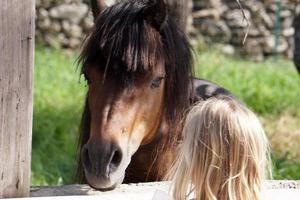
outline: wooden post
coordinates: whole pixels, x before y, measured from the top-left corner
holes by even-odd
[[[32,112],[33,108],[32,104],[33,74],[34,46],[35,1],[36,0],[0,0],[0,198],[17,197],[24,197],[29,195],[30,182],[31,152],[32,126]]]

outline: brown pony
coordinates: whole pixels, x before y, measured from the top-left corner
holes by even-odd
[[[181,122],[184,116],[184,111],[197,100],[220,94],[230,94],[228,91],[209,82],[192,78],[192,60],[191,49],[183,32],[179,30],[167,13],[167,8],[163,0],[126,0],[105,9],[102,0],[92,0],[91,4],[95,20],[95,26],[87,38],[80,59],[82,66],[82,71],[89,85],[82,121],[79,148],[78,170],[77,175],[80,180],[88,182],[92,187],[102,190],[112,189],[123,182],[140,182],[161,180],[171,165],[175,157],[175,148],[181,137]]]

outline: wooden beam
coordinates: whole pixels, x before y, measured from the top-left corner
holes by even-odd
[[[30,185],[31,142],[32,134],[32,98],[34,50],[34,34],[35,12],[35,0],[1,0],[0,3],[0,198],[17,197],[24,197],[29,195]]]

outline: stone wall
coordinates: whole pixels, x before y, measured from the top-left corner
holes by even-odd
[[[279,16],[275,15],[279,12],[279,4],[276,4],[276,0],[248,0],[242,1],[245,15],[250,21],[251,25],[247,39],[243,46],[243,42],[247,29],[247,24],[235,0],[194,0],[193,10],[194,28],[192,35],[195,36],[201,35],[209,43],[221,43],[226,45],[226,49],[232,53],[244,55],[253,60],[261,60],[275,52],[290,57],[293,55],[293,41],[294,29],[292,25],[295,11],[296,9],[295,0],[281,0],[281,10]],[[74,49],[79,47],[85,34],[89,31],[93,24],[93,17],[89,11],[88,0],[36,0],[37,12],[37,38],[52,46],[68,48]],[[115,0],[107,0],[110,5]]]
[[[37,29],[36,34],[39,39],[52,46],[58,47],[71,48],[75,48],[79,47],[85,34],[92,27],[93,23],[93,18],[89,11],[89,7],[87,3],[83,0],[36,0],[37,16],[36,23]]]
[[[247,21],[243,19],[243,15],[238,5],[235,0],[211,0],[207,1],[203,0],[194,0],[194,10],[193,15],[196,34],[200,34],[204,36],[205,39],[208,43],[212,41],[230,45],[231,51],[241,55],[245,55],[254,60],[261,60],[265,57],[275,53],[284,55],[290,58],[293,56],[294,43],[293,38],[294,32],[293,23],[293,19],[296,12],[296,0],[280,0],[279,4],[277,0],[247,0],[241,1],[243,4],[245,16],[249,19],[250,27],[247,39],[243,46],[243,41],[248,29],[247,28]]]

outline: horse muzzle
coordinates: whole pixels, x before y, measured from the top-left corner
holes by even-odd
[[[89,142],[83,146],[81,153],[81,157],[82,163],[84,170],[86,179],[89,185],[94,188],[100,190],[110,190],[114,189],[117,185],[122,183],[124,176],[125,171],[121,175],[119,168],[123,158],[123,154],[121,149],[118,145],[114,143],[97,141],[98,142]],[[120,174],[118,177],[117,174]]]

